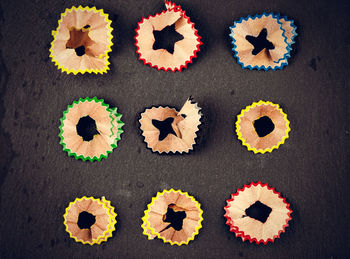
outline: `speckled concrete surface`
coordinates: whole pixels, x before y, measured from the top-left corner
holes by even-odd
[[[138,20],[163,9],[162,1],[151,0],[133,1],[80,1],[82,5],[95,5],[111,15],[114,32],[111,70],[105,75],[69,75],[61,73],[49,59],[49,46],[61,12],[67,7],[77,5],[77,1],[17,1],[3,0],[0,4],[0,144],[1,148],[0,201],[0,258],[261,258],[345,258],[350,255],[349,146],[349,61],[350,41],[349,1],[221,1],[178,0],[195,23],[205,44],[194,63],[181,73],[157,71],[138,61],[133,39]],[[77,161],[63,153],[58,136],[59,120],[67,106],[77,99],[85,96],[96,96],[119,108],[126,126],[118,148],[104,161],[93,163]],[[279,12],[296,20],[299,35],[289,65],[281,71],[269,72],[243,70],[232,56],[228,27],[241,17],[265,11]],[[290,226],[275,243],[264,246],[243,242],[230,233],[223,217],[225,202],[235,190],[250,182],[260,180],[268,183],[286,196],[294,212]],[[205,118],[200,145],[189,155],[158,156],[147,149],[139,133],[137,118],[145,107],[162,104],[179,108],[191,94],[203,109]],[[160,190],[172,187],[187,191],[198,199],[204,211],[203,227],[196,239],[187,246],[171,246],[159,240],[150,241],[142,235],[141,218],[148,202]],[[279,103],[291,122],[290,138],[279,149],[264,155],[255,155],[242,146],[234,133],[235,118],[242,108],[261,99]],[[117,232],[104,245],[90,247],[74,242],[64,230],[62,214],[69,202],[82,195],[106,196],[116,208],[118,215]]]

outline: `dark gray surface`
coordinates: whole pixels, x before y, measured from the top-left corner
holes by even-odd
[[[52,40],[51,31],[55,29],[61,12],[77,3],[73,1],[20,1],[2,0],[0,12],[1,37],[0,76],[1,167],[0,242],[2,258],[159,258],[344,258],[349,255],[350,226],[349,179],[349,58],[350,44],[349,1],[184,1],[178,1],[196,24],[204,43],[198,58],[189,68],[180,73],[157,71],[137,60],[134,43],[135,28],[140,18],[164,10],[162,1],[92,1],[95,5],[112,15],[114,32],[111,70],[105,75],[68,75],[60,72],[48,58],[49,45]],[[105,160],[93,163],[77,161],[62,151],[58,136],[59,119],[67,106],[77,99],[86,96],[96,96],[119,108],[126,126],[119,147]],[[242,70],[232,55],[228,27],[241,17],[265,11],[279,12],[295,19],[299,35],[289,65],[281,71],[270,72]],[[223,218],[225,202],[236,189],[257,180],[268,183],[283,194],[291,204],[293,220],[280,239],[266,246],[243,242],[231,233]],[[137,117],[148,106],[165,104],[179,108],[190,94],[197,99],[206,117],[203,141],[196,151],[188,155],[159,156],[146,149],[138,130]],[[149,241],[142,235],[141,220],[146,205],[157,191],[172,187],[188,191],[202,204],[204,220],[200,234],[187,246],[171,246],[159,240]],[[291,122],[291,133],[285,144],[270,154],[255,155],[242,146],[234,133],[235,117],[243,108],[260,99],[280,104]],[[107,243],[91,247],[74,242],[64,230],[62,214],[69,202],[84,195],[105,196],[111,200],[118,213],[117,231]]]

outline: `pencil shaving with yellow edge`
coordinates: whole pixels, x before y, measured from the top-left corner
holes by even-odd
[[[98,10],[94,7],[74,7],[66,9],[58,23],[58,28],[52,32],[54,39],[51,43],[50,53],[50,57],[57,67],[68,74],[72,73],[75,75],[79,73],[106,73],[109,68],[108,54],[111,50],[112,42],[112,33],[111,20],[108,19],[108,14],[105,14],[102,9]]]
[[[268,101],[258,101],[260,102],[255,102],[241,111],[241,114],[237,115],[236,128],[236,132],[240,141],[251,151],[255,153],[262,153],[271,152],[275,149],[278,149],[280,145],[284,143],[289,136],[290,129],[289,125],[290,123],[286,115],[278,105]]]
[[[164,241],[162,242],[179,245],[188,244],[199,233],[199,229],[202,227],[201,223],[203,219],[200,204],[191,196],[186,192],[179,190],[169,189],[171,190],[165,190],[160,193],[158,192],[156,197],[153,197],[151,202],[148,206],[142,221],[143,234],[147,236],[149,240],[157,237]]]

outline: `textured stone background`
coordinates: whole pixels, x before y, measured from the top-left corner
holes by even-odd
[[[127,1],[80,1],[82,5],[95,5],[111,15],[114,32],[111,70],[105,75],[68,75],[60,72],[49,59],[49,46],[61,12],[73,5],[78,5],[77,1],[20,1],[2,0],[0,12],[1,37],[0,42],[0,134],[1,156],[0,245],[2,258],[175,258],[344,258],[350,255],[349,152],[350,148],[349,65],[350,37],[349,1],[272,1],[212,1],[186,0],[178,1],[196,24],[204,43],[196,61],[181,73],[157,71],[137,60],[133,38],[138,21],[144,16],[163,10],[163,2],[159,0]],[[77,99],[86,96],[96,96],[119,108],[126,126],[119,147],[105,160],[95,163],[77,161],[63,153],[58,136],[59,119],[67,106]],[[289,65],[281,71],[251,71],[241,69],[232,55],[228,27],[241,17],[265,11],[279,12],[295,19],[299,33]],[[275,243],[264,246],[243,242],[230,233],[223,217],[225,202],[236,189],[257,180],[268,183],[286,196],[294,212],[290,226]],[[164,104],[180,108],[189,95],[194,96],[203,109],[205,117],[201,143],[194,152],[188,155],[159,156],[147,149],[138,131],[137,116],[148,106]],[[171,246],[159,240],[149,241],[142,235],[141,220],[146,205],[157,191],[171,187],[189,192],[201,202],[204,213],[203,227],[196,239],[187,246]],[[279,103],[291,122],[291,134],[285,144],[270,154],[255,155],[242,146],[234,133],[235,118],[243,108],[260,99]],[[70,239],[64,228],[62,215],[69,202],[84,195],[105,196],[111,200],[118,213],[117,229],[112,239],[100,246],[85,246]]]

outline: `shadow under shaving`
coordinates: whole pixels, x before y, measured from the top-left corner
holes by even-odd
[[[296,17],[291,17],[287,15],[288,18],[294,20],[294,24],[296,27],[296,31],[298,35],[294,38],[295,43],[291,45],[292,49],[290,52],[290,58],[288,58],[288,64],[293,64],[296,57],[300,51],[300,47],[301,47],[299,39],[303,34],[303,32],[302,28],[299,23],[299,22],[294,19]],[[282,18],[284,15],[285,14],[281,14]]]

